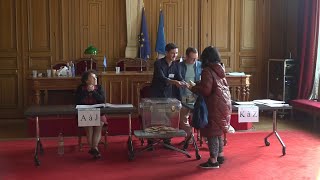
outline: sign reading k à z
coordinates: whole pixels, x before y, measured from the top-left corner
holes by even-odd
[[[239,107],[238,105],[238,117],[239,123],[244,122],[259,122],[259,107],[257,106],[240,105]]]

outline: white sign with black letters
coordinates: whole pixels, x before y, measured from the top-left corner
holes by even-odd
[[[101,125],[100,120],[100,109],[98,108],[80,108],[82,109],[78,109],[78,125],[79,127],[94,126],[99,126]]]
[[[239,123],[246,122],[259,122],[259,107],[257,106],[240,105],[239,107],[238,105],[238,119]]]

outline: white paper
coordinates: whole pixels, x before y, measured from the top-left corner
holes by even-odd
[[[238,107],[238,119],[239,123],[246,122],[259,122],[259,107],[257,106],[251,105],[253,106],[247,105],[241,105],[239,106]]]
[[[282,101],[267,99],[262,99],[260,100],[253,100],[254,103],[259,104],[283,104],[286,102]]]
[[[266,106],[273,107],[286,107],[290,105],[288,104],[265,104]]]
[[[113,104],[107,103],[106,102],[105,107],[116,108],[133,108],[133,105],[131,104]]]
[[[76,105],[76,109],[80,109],[95,108],[102,108],[106,107],[113,108],[133,108],[133,105],[131,104],[117,104],[105,103],[105,104],[103,103],[101,104],[85,105]]]
[[[94,104],[92,105],[76,105],[76,109],[91,108],[98,108],[105,107],[105,104]]]
[[[254,102],[250,101],[236,101],[235,103],[239,105],[254,105]]]
[[[231,73],[227,73],[227,75],[234,76],[245,76],[245,73],[243,72],[229,72]]]

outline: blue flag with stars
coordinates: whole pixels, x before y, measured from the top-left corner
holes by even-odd
[[[148,34],[147,24],[146,19],[145,12],[145,8],[143,8],[142,11],[141,27],[140,38],[140,58],[147,60],[151,55],[151,49]]]

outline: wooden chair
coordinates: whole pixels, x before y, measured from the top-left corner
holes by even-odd
[[[86,71],[91,69],[91,62],[92,64],[92,68],[93,70],[97,70],[97,63],[95,59],[92,59],[92,62],[90,58],[80,58],[82,59],[75,60],[75,72],[76,76],[80,76]]]
[[[103,142],[101,141],[100,140],[99,144],[103,144],[105,149],[107,149],[108,144],[107,140],[108,132],[108,124],[104,124],[102,128],[102,132],[101,132],[104,137],[104,141]],[[85,134],[84,129],[85,128],[79,127],[78,130],[78,143],[79,151],[82,151],[83,144],[82,141],[82,136]]]
[[[151,84],[151,82],[147,82],[140,84],[139,82],[137,85],[137,92],[138,102],[138,106],[139,106],[141,98],[148,98],[152,97]],[[139,109],[139,115],[140,113],[140,107]]]
[[[149,71],[149,62],[145,60],[138,58],[122,58],[118,60],[116,64],[117,67],[120,67],[120,71],[141,71],[141,67],[142,67],[142,71]]]
[[[52,69],[58,70],[63,66],[67,66],[67,63],[65,62],[59,62],[55,63],[52,67]]]
[[[139,107],[140,105],[140,100],[143,98],[148,98],[152,96],[151,86],[151,82],[146,82],[141,84],[139,83],[138,82],[137,89],[138,105]],[[138,108],[140,124],[140,127],[141,125],[140,129],[143,129],[142,119],[141,112],[140,108]],[[140,139],[141,143],[141,146],[143,146],[144,142],[144,140],[142,139]]]

